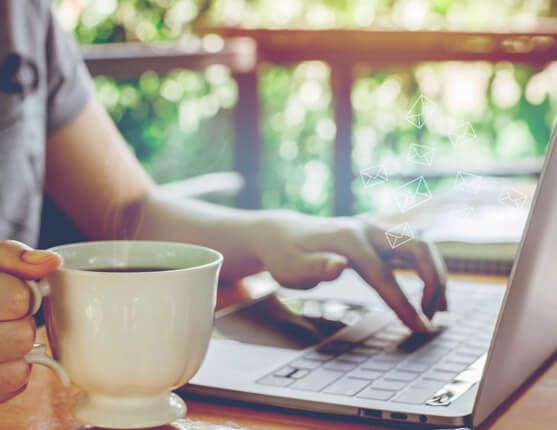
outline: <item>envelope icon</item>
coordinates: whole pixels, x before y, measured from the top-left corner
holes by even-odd
[[[433,146],[415,144],[411,144],[408,150],[407,157],[408,160],[415,163],[427,166],[431,166],[433,164],[434,154],[435,151]]]
[[[524,208],[528,206],[528,196],[524,193],[513,188],[506,188],[501,191],[498,197],[498,201],[505,206],[519,208]]]
[[[462,171],[458,171],[456,175],[455,180],[454,189],[458,191],[466,192],[467,193],[478,194],[481,190],[483,179],[481,176],[466,172]]]
[[[421,176],[408,182],[399,187],[395,192],[394,197],[395,202],[401,212],[405,212],[411,209],[415,208],[432,199],[432,193],[424,177]]]
[[[416,237],[409,223],[405,222],[398,225],[396,225],[386,230],[385,234],[387,241],[392,249],[394,249],[410,241]]]
[[[408,112],[406,117],[407,121],[411,123],[415,127],[421,129],[425,124],[425,117],[430,114],[434,111],[436,107],[435,103],[424,95],[420,95],[412,105]]]
[[[364,187],[372,187],[377,185],[388,181],[388,174],[385,167],[382,165],[367,168],[360,171],[360,176],[362,180]]]
[[[475,142],[477,138],[474,128],[470,122],[467,122],[456,125],[451,131],[449,137],[452,144],[456,147],[464,145]]]

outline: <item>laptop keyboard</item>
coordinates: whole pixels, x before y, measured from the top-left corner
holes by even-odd
[[[500,292],[475,293],[456,289],[449,294],[451,313],[444,314],[441,322],[446,328],[432,335],[413,335],[397,319],[357,343],[333,339],[304,354],[257,381],[261,384],[299,390],[410,404],[421,404],[431,398],[435,393],[485,354],[489,346],[501,300]]]

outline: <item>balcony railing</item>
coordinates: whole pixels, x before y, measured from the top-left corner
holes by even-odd
[[[137,78],[148,69],[161,74],[179,68],[201,70],[212,64],[222,64],[229,67],[238,85],[238,100],[234,114],[234,168],[245,177],[245,187],[237,201],[239,207],[258,208],[261,204],[260,174],[262,159],[262,142],[260,130],[260,105],[257,70],[261,63],[285,65],[312,60],[323,61],[330,66],[336,133],[334,155],[334,213],[338,215],[351,214],[354,196],[349,192],[354,176],[351,163],[353,120],[351,93],[356,68],[361,65],[379,68],[394,66],[409,66],[426,61],[476,61],[520,63],[539,68],[557,59],[557,25],[550,21],[537,31],[519,32],[483,32],[352,30],[282,30],[227,28],[210,28],[201,31],[218,33],[226,39],[221,49],[213,50],[176,45],[120,44],[85,46],[83,50],[86,62],[92,75],[107,75],[119,79]],[[537,175],[541,164],[534,162],[486,173],[502,176],[521,175]],[[427,171],[426,176],[441,177],[448,172]]]

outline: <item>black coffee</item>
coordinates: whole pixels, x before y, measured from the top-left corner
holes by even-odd
[[[147,272],[155,272],[173,270],[177,270],[177,268],[159,267],[108,267],[104,268],[99,268],[85,269],[88,271],[108,273],[126,273]]]

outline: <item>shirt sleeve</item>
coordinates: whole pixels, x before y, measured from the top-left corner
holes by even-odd
[[[47,134],[52,134],[62,128],[70,122],[81,112],[92,93],[92,81],[73,37],[62,29],[52,11],[50,10],[49,23],[46,41],[47,71],[48,82],[47,87],[48,94],[47,103]]]

